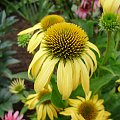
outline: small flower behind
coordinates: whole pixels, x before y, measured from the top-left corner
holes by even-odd
[[[69,105],[72,106],[67,108],[62,112],[61,113],[61,114],[67,116],[71,116],[72,119],[70,120],[109,120],[110,113],[106,111],[105,110],[103,105],[103,101],[102,99],[98,100],[98,95],[96,95],[92,97],[91,96],[91,92],[89,92],[88,96],[87,94],[85,98],[81,97],[78,96],[77,99],[71,99],[67,100],[69,101]]]
[[[26,46],[24,45],[28,44],[27,49],[29,52],[30,53],[32,53],[40,44],[44,36],[45,31],[51,26],[57,23],[64,22],[65,22],[64,18],[58,15],[48,15],[44,17],[44,19],[43,17],[41,21],[32,27],[22,31],[19,33],[18,34],[18,45]]]
[[[54,118],[57,118],[57,110],[55,106],[54,106],[50,100],[46,100],[42,102],[41,101],[42,97],[47,94],[50,93],[51,93],[51,88],[49,85],[48,88],[44,88],[43,90],[39,92],[34,94],[30,94],[27,98],[25,104],[28,108],[28,109],[33,110],[31,109],[36,109],[37,115],[37,120],[46,120],[47,115],[48,116],[50,120],[54,120]]]
[[[93,0],[82,0],[81,4],[80,5],[76,11],[75,12],[80,18],[85,19],[86,19],[87,15],[90,14],[90,13],[92,10],[93,7],[93,12],[96,11],[96,10],[99,5],[99,1],[98,0],[94,0],[94,2],[93,4]]]
[[[26,120],[24,119],[23,119],[23,115],[19,115],[19,111],[17,111],[14,113],[11,111],[10,111],[6,114],[5,114],[4,118],[1,120]]]
[[[20,79],[15,79],[15,81],[14,79],[9,87],[9,89],[11,93],[16,93],[14,94],[20,93],[23,89],[24,91],[25,87],[24,80]]]

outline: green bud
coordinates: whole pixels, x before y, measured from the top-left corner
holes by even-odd
[[[102,14],[102,17],[101,17],[99,25],[100,25],[102,31],[103,30],[112,31],[116,31],[120,30],[120,22],[118,20],[118,16],[116,14],[112,13],[105,13],[107,14]]]
[[[27,46],[30,39],[32,35],[30,34],[25,34],[23,35],[19,35],[18,38],[18,46],[26,47]]]

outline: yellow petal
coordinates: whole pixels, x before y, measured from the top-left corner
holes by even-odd
[[[57,118],[57,113],[54,107],[50,104],[49,105],[50,109],[51,109],[54,116],[55,117]]]
[[[45,120],[46,118],[46,114],[47,110],[46,109],[46,105],[44,105],[42,113],[42,120]]]
[[[113,2],[111,10],[111,12],[112,10],[115,14],[119,8],[120,10],[119,6],[120,8],[120,0],[114,0],[114,4]]]
[[[93,51],[89,49],[87,50],[86,51],[87,55],[89,55],[92,59],[94,63],[95,69],[97,68],[97,62],[96,57]]]
[[[72,63],[71,62],[72,66],[72,70],[73,84],[73,90],[74,90],[78,87],[79,83],[80,75],[80,66],[78,60],[74,59]]]
[[[36,38],[31,39],[33,38],[31,38],[28,45],[28,49],[29,53],[32,53],[38,46],[38,44],[39,46],[44,36],[44,33],[39,33],[39,36],[37,33]]]
[[[47,113],[50,119],[51,120],[55,119],[53,117],[53,113],[51,109],[50,109],[48,105],[46,105]]]
[[[64,90],[63,85],[64,71],[64,64],[63,60],[60,60],[59,65],[58,63],[57,76],[57,83],[58,89],[61,95],[62,94],[63,94],[64,91],[62,90]]]
[[[64,67],[64,78],[62,78],[63,84],[62,82],[63,86],[63,91],[64,91],[62,95],[62,99],[64,100],[68,99],[72,91],[73,87],[72,73],[72,70],[71,61],[67,60],[67,61]]]
[[[86,96],[86,101],[90,99],[92,92],[90,90],[89,92]]]
[[[38,74],[39,73],[42,66],[47,56],[45,53],[44,55],[39,58],[41,59],[39,59],[33,64],[31,72],[33,77],[35,78]]]
[[[35,91],[38,92],[42,90],[47,84],[48,83],[52,73],[53,73],[54,68],[59,59],[53,59],[55,58],[51,59],[52,58],[48,57],[45,62],[44,62],[40,72],[39,73],[35,81],[34,86]]]
[[[25,34],[30,33],[38,29],[41,29],[42,28],[40,23],[39,23],[35,25],[34,26],[24,30],[18,33],[18,35],[22,35]],[[39,30],[39,32],[40,32],[40,31]]]
[[[88,41],[88,46],[97,52],[100,58],[100,53],[98,49],[93,43],[89,42]]]
[[[81,67],[81,82],[83,89],[86,95],[87,93],[88,95],[89,89],[90,86],[89,85],[89,72],[88,72],[86,67],[84,63],[83,63],[81,59],[79,59],[79,60]]]
[[[29,66],[28,71],[28,76],[31,80],[32,79],[32,75],[31,77],[30,73],[32,67],[38,59],[39,59],[47,52],[42,49],[40,49],[35,55],[32,61]]]
[[[90,57],[86,54],[85,54],[81,56],[83,57],[82,58],[84,61],[88,71],[90,74],[90,78],[95,70],[95,67],[93,66],[93,62]]]
[[[38,106],[37,111],[37,120],[41,120],[42,116],[43,108],[43,104],[42,104]]]
[[[103,12],[105,13],[112,12],[114,11],[111,11],[112,6],[115,0],[105,0],[104,4],[103,5]]]

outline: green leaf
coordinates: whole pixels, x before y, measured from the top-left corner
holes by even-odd
[[[113,75],[109,74],[107,74],[101,77],[99,77],[92,79],[91,79],[90,83],[91,81],[90,86],[90,87],[93,92],[93,93],[97,93],[102,87],[110,82],[113,77]]]
[[[18,78],[27,79],[28,81],[28,75],[26,70],[25,72],[21,72],[14,74],[12,74],[12,78]]]
[[[1,108],[0,110],[0,117],[3,118],[4,116],[4,112]]]
[[[52,91],[51,100],[53,104],[59,108],[65,108],[66,104],[66,101],[62,100],[62,97],[58,90],[57,85],[54,79],[51,80],[52,87]]]

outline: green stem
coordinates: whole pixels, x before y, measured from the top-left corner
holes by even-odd
[[[110,49],[110,45],[111,37],[111,32],[109,30],[107,33],[108,35],[108,39],[106,48],[105,55],[102,62],[102,65],[105,65],[108,59],[108,57]]]

